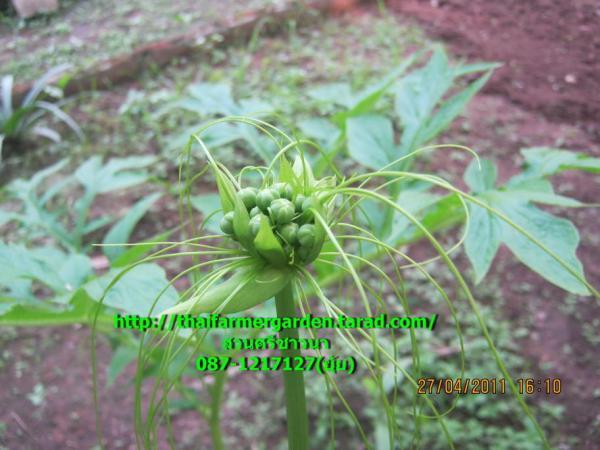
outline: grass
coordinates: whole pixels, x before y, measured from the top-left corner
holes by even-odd
[[[387,73],[389,67],[400,62],[407,51],[430,44],[419,28],[392,16],[383,17],[368,15],[351,18],[330,18],[320,21],[309,27],[297,28],[291,20],[282,34],[268,38],[259,36],[253,46],[237,45],[222,49],[215,49],[204,58],[176,61],[162,71],[148,70],[133,84],[116,86],[112,91],[85,92],[69,100],[64,109],[71,114],[82,128],[87,138],[83,143],[67,135],[62,143],[47,145],[7,163],[7,168],[18,167],[22,173],[32,172],[39,166],[56,159],[62,154],[68,154],[80,161],[94,154],[117,156],[144,153],[159,153],[165,149],[170,135],[199,121],[191,114],[174,112],[157,121],[151,114],[166,102],[183,92],[188,85],[195,82],[224,82],[233,84],[235,95],[243,98],[253,96],[270,102],[293,121],[321,109],[304,94],[312,86],[323,83],[349,80],[354,86],[362,86],[370,78]],[[231,148],[220,148],[219,158],[225,162],[239,158]],[[165,176],[166,166],[160,165],[157,172],[159,176]],[[251,158],[242,157],[240,164],[253,162]]]
[[[0,46],[4,49],[0,58],[0,75],[13,73],[19,81],[33,79],[54,65],[67,62],[75,62],[79,68],[85,68],[92,64],[113,56],[125,53],[143,44],[194,29],[203,29],[223,19],[222,12],[227,10],[226,17],[235,17],[241,13],[273,4],[272,0],[253,0],[246,2],[227,0],[218,2],[204,1],[200,3],[188,0],[154,0],[150,2],[139,0],[123,2],[116,0],[103,1],[91,0],[79,2],[63,2],[63,8],[54,14],[31,19],[27,22],[5,18],[0,26]]]

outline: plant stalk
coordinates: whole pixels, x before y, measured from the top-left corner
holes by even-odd
[[[286,405],[288,437],[288,446],[289,450],[308,450],[308,418],[305,393],[304,380],[304,375],[302,371],[283,371],[284,389]],[[290,282],[276,295],[275,299],[277,315],[279,318],[288,317],[297,317],[293,292],[292,283]],[[289,348],[286,350],[282,350],[281,354],[283,358],[290,358],[293,365],[294,358],[302,355],[300,349],[295,349]],[[299,332],[297,328],[281,330],[280,335],[281,338],[299,338]]]
[[[226,382],[226,371],[217,371],[215,374],[215,380],[211,390],[211,404],[209,424],[213,446],[215,450],[225,450],[226,448],[224,443],[220,425],[220,420],[221,406],[224,386]]]

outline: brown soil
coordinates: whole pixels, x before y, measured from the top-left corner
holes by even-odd
[[[498,70],[485,88],[487,93],[499,93],[532,110],[544,113],[548,117],[573,123],[578,122],[594,134],[596,142],[600,140],[600,36],[600,4],[595,0],[578,0],[570,2],[547,0],[508,0],[504,1],[482,0],[389,0],[389,7],[400,14],[415,17],[425,25],[426,29],[439,38],[458,55],[502,62],[504,66]]]

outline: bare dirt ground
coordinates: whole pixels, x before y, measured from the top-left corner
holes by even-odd
[[[486,87],[486,92],[501,94],[533,111],[540,112],[553,119],[577,123],[589,130],[598,142],[600,138],[600,5],[596,0],[577,0],[568,2],[549,0],[508,0],[500,2],[487,0],[390,0],[389,7],[395,12],[417,18],[430,33],[444,41],[457,55],[499,61],[505,65],[495,74]]]

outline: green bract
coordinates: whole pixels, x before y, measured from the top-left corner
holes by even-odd
[[[279,292],[289,281],[292,273],[287,267],[278,269],[267,265],[243,267],[239,270],[225,282],[215,285],[187,301],[180,303],[164,312],[164,314],[195,314],[219,312],[225,314],[240,312],[250,308],[269,299]]]

